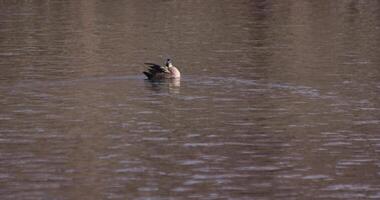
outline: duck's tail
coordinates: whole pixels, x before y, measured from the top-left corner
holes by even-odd
[[[144,71],[143,73],[148,77],[146,78],[151,79],[153,77],[151,73]]]

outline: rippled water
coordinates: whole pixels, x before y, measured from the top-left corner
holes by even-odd
[[[264,199],[380,199],[380,59],[380,4],[376,1],[227,1],[94,1],[0,1],[0,199]],[[181,81],[148,82],[142,75],[144,62],[161,62],[170,55],[183,74]]]

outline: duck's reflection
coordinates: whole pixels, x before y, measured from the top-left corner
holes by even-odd
[[[153,91],[158,92],[166,92],[178,94],[180,91],[180,79],[175,78],[173,79],[154,80],[146,80],[146,83],[147,87]]]

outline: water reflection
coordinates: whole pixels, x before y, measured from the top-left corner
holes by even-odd
[[[181,80],[176,78],[177,79],[172,79],[154,80],[145,80],[146,86],[148,88],[155,92],[167,92],[177,94],[180,92]]]

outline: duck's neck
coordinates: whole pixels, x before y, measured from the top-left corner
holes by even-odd
[[[173,67],[169,67],[169,71],[171,72],[173,78],[180,78],[180,76],[181,76],[179,71],[176,67],[172,66]]]

